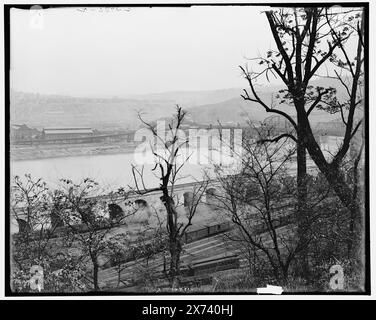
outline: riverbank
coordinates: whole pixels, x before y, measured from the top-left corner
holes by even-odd
[[[29,160],[53,158],[80,156],[103,155],[111,154],[132,153],[137,148],[137,144],[120,142],[118,143],[98,143],[76,144],[49,145],[29,146],[11,146],[10,151],[10,161],[16,161]]]

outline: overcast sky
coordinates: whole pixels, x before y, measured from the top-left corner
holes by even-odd
[[[11,9],[11,85],[14,90],[30,92],[79,95],[122,95],[161,92],[176,90],[206,90],[239,87],[246,86],[237,65],[245,63],[245,57],[254,57],[265,51],[273,44],[265,17],[261,12],[265,7],[221,7],[165,8],[135,8],[116,10],[93,8],[48,9],[43,11]]]

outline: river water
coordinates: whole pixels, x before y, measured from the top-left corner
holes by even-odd
[[[143,174],[145,183],[147,187],[157,186],[159,182],[158,174],[159,170],[151,171],[154,167],[154,160],[152,154],[143,154],[140,162],[140,153],[127,153],[123,154],[117,154],[86,156],[78,156],[28,160],[19,160],[11,162],[11,176],[17,175],[22,177],[26,174],[31,174],[33,178],[41,178],[45,181],[52,187],[56,187],[60,184],[59,180],[63,178],[72,180],[77,183],[86,178],[92,178],[105,188],[114,190],[120,187],[134,186],[134,178],[132,172],[132,164],[136,164],[140,171],[144,164]],[[213,175],[213,162],[209,160],[200,162],[196,161],[197,157],[197,152],[195,152],[184,165],[180,171],[178,184],[202,180],[206,174]],[[213,151],[212,159],[216,157]]]

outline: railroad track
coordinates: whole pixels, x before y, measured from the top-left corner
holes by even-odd
[[[183,270],[189,266],[193,266],[203,262],[204,261],[209,262],[210,260],[217,261],[220,259],[225,259],[229,256],[233,256],[234,254],[235,248],[229,243],[224,242],[223,234],[220,234],[193,242],[183,246],[183,252],[181,256],[181,265]],[[124,269],[121,273],[121,281],[130,283],[131,284],[138,280],[136,276],[146,263],[146,259],[141,259],[136,261],[131,261],[124,264],[123,263]],[[118,280],[118,274],[115,266],[104,270],[101,270],[99,275],[102,283],[105,283],[106,288],[116,287]],[[149,261],[147,267],[149,270],[153,270],[153,275],[157,278],[163,276],[163,271],[164,261],[162,256]],[[166,257],[166,265],[169,266],[170,259]]]
[[[223,270],[239,268],[243,262],[241,262],[241,250],[234,242],[226,240],[226,232],[188,243],[183,246],[183,251],[181,257],[181,269],[183,274],[191,269],[194,273],[205,274]],[[142,279],[142,270],[145,270],[146,259],[138,259],[140,260],[131,261],[123,264],[124,268],[120,274],[120,279],[122,283],[127,283],[131,286],[138,282],[137,281]],[[148,261],[147,266],[148,270],[153,274],[153,278],[163,278],[163,268],[164,264],[168,267],[170,260],[167,256],[164,261],[163,255]],[[99,271],[100,281],[105,284],[105,288],[109,290],[117,287],[118,281],[118,274],[115,267]],[[259,235],[265,237],[264,245],[272,247],[273,243],[265,231],[261,231]],[[285,232],[291,229],[290,224],[278,226],[279,232]]]

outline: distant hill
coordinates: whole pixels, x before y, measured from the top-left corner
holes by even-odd
[[[160,93],[156,93],[141,95],[136,95],[126,96],[126,98],[138,99],[142,100],[161,101],[168,102],[181,105],[184,108],[188,108],[200,106],[200,105],[216,103],[223,101],[228,100],[232,98],[239,97],[242,92],[242,88],[231,88],[227,89],[210,90],[200,91],[176,91]]]
[[[139,111],[143,112],[143,117],[148,121],[169,117],[173,114],[176,104],[180,105],[185,109],[197,107],[204,104],[211,103],[215,103],[240,96],[241,92],[240,88],[236,89],[213,90],[207,91],[180,91],[150,94],[119,97],[76,97],[61,95],[50,95],[12,91],[10,95],[10,112],[11,122],[16,123],[24,123],[32,127],[38,128],[42,128],[46,126],[88,126],[100,129],[115,128],[123,129],[126,128],[133,129],[138,128],[141,124],[137,117]]]
[[[233,98],[214,103],[204,104],[193,108],[189,108],[188,111],[192,120],[198,123],[215,123],[219,121],[224,124],[225,123],[241,124],[249,120],[257,122],[263,120],[268,117],[275,115],[274,113],[267,113],[262,106],[257,103],[249,101],[245,101],[239,96],[243,93],[241,89],[239,95]],[[316,86],[329,87],[333,87],[337,88],[337,97],[341,100],[347,99],[347,94],[343,86],[338,84],[338,81],[331,79],[320,79],[312,81],[311,85]],[[321,110],[315,109],[310,115],[310,119],[313,123],[337,121],[341,121],[340,114],[330,114]],[[257,91],[260,98],[269,106],[272,101],[272,95],[278,92],[282,87],[280,86],[258,86]],[[274,106],[274,107],[287,113],[293,117],[295,117],[295,110],[292,106],[285,104]],[[362,117],[362,111],[358,111],[356,117]],[[276,99],[274,99],[274,103],[277,103]],[[247,88],[250,95],[250,89]]]
[[[134,129],[139,128],[141,124],[137,117],[138,111],[143,112],[143,116],[148,122],[173,116],[176,103],[180,105],[189,112],[189,120],[198,123],[214,123],[218,121],[231,124],[243,123],[249,119],[253,121],[260,121],[272,115],[265,112],[263,108],[256,103],[243,100],[240,96],[242,92],[242,88],[232,88],[228,89],[199,91],[179,91],[119,97],[76,97],[60,95],[49,95],[11,91],[10,96],[10,115],[12,123],[23,124],[39,129],[48,126],[88,126],[99,129]],[[272,93],[276,93],[281,88],[277,86],[256,86],[260,96],[267,104],[271,102]],[[317,110],[312,113],[311,118],[313,122],[327,122],[340,119],[338,114],[333,115]],[[333,80],[321,79],[311,83],[316,86],[334,86],[338,88],[338,97],[345,97],[344,89]],[[277,107],[295,116],[294,108],[287,105],[281,105]]]
[[[133,129],[139,127],[140,123],[137,118],[138,111],[143,112],[145,119],[152,120],[157,118],[164,114],[168,115],[172,113],[175,106],[171,103],[159,101],[148,101],[132,99],[116,98],[87,98],[52,95],[46,95],[18,92],[12,91],[10,95],[10,114],[11,122],[16,123],[23,123],[36,128],[42,128],[46,126],[88,126],[101,129],[106,128],[126,128]]]
[[[191,108],[187,110],[191,118],[194,122],[201,123],[216,123],[218,120],[222,123],[242,123],[246,122],[248,118],[257,121],[263,120],[267,115],[262,108],[251,102],[246,102],[240,97],[228,100],[217,103],[202,105],[195,108]]]
[[[267,113],[262,106],[254,102],[245,101],[240,97],[218,103],[199,106],[199,107],[187,109],[193,121],[199,123],[217,123],[219,120],[222,124],[229,123],[237,124],[238,123],[243,124],[249,120],[256,122],[262,121],[268,117],[275,115],[274,113]],[[310,118],[312,122],[325,122],[334,121],[340,119],[338,114],[330,114],[324,111],[316,110],[311,113]],[[284,105],[280,105],[277,109],[284,111],[294,117],[295,115],[295,110],[292,106]],[[270,98],[265,97],[265,101],[270,101]]]

